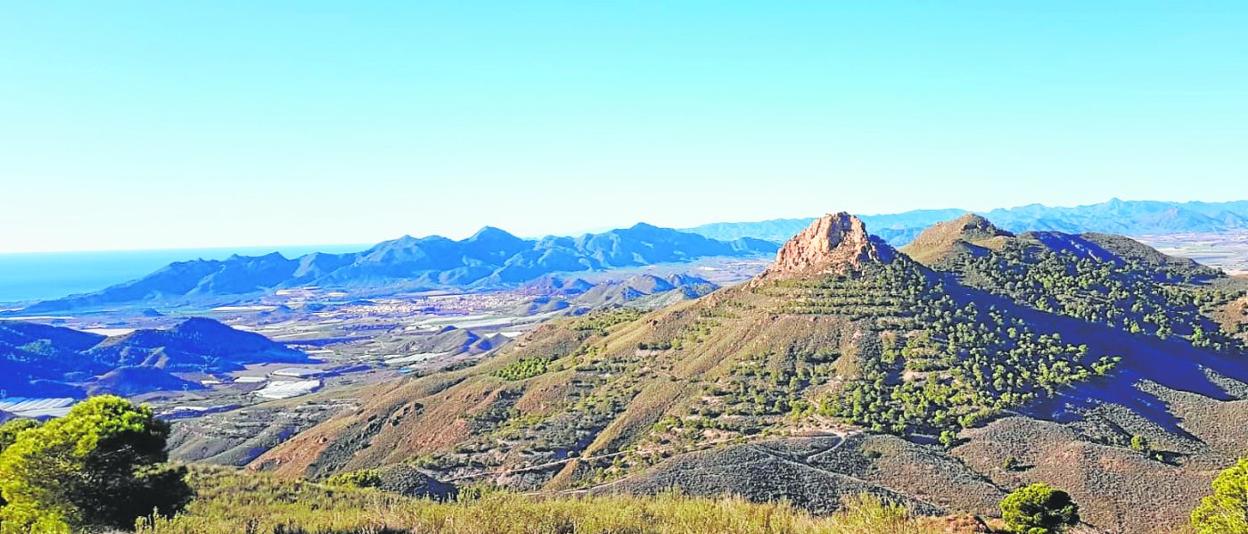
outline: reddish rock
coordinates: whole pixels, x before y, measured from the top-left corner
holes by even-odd
[[[869,235],[863,222],[859,218],[844,212],[823,216],[788,241],[778,252],[775,261],[759,276],[760,280],[769,278],[817,274],[828,272],[843,272],[856,269],[867,263],[887,263],[893,260],[895,253],[891,247],[877,238]]]

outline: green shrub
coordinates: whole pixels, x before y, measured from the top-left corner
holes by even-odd
[[[327,485],[344,487],[361,488],[372,488],[379,487],[382,483],[380,472],[374,469],[361,470],[341,473],[332,476],[325,481]]]
[[[1019,534],[1050,534],[1063,532],[1066,528],[1079,522],[1078,507],[1065,491],[1057,490],[1044,483],[1035,483],[1014,491],[1005,497],[1000,504],[1003,519],[1010,531]]]
[[[1241,459],[1233,466],[1220,473],[1212,483],[1213,494],[1204,498],[1191,514],[1190,524],[1198,534],[1248,534],[1248,459]]]
[[[79,403],[67,415],[39,426],[27,426],[19,432],[1,432],[14,441],[0,453],[0,493],[5,501],[0,517],[6,532],[64,532],[99,527],[130,528],[137,517],[151,514],[154,509],[162,513],[175,513],[190,497],[184,469],[163,467],[168,425],[156,419],[149,408],[136,406],[116,396],[101,396]]]
[[[523,380],[544,374],[547,370],[549,365],[549,360],[542,358],[523,358],[504,367],[493,373],[500,378],[511,381],[518,381]]]

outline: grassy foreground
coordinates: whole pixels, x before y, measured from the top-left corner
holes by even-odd
[[[904,508],[889,505],[868,497],[853,500],[843,512],[831,517],[814,517],[783,503],[756,504],[737,499],[706,499],[675,495],[648,497],[534,498],[504,493],[488,494],[476,500],[447,503],[411,499],[370,490],[332,487],[301,481],[288,481],[261,474],[245,474],[223,469],[196,469],[191,476],[198,496],[182,514],[172,519],[140,520],[138,534],[359,534],[446,533],[450,534],[541,533],[793,533],[860,534],[874,533],[919,534],[950,532],[948,520],[911,517]]]

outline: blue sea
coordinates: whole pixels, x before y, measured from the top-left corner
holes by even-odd
[[[191,249],[0,254],[0,303],[7,303],[51,299],[77,293],[91,292],[116,284],[140,278],[173,262],[200,259],[224,259],[234,254],[255,256],[277,251],[290,258],[313,252],[343,253],[364,250],[368,245],[349,245],[293,246]]]

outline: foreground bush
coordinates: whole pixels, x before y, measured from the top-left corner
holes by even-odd
[[[1219,474],[1212,483],[1213,495],[1205,497],[1192,513],[1191,522],[1193,529],[1200,534],[1248,534],[1248,459],[1241,459],[1235,465]]]
[[[191,497],[184,470],[163,467],[168,426],[154,418],[149,408],[136,406],[119,397],[101,396],[78,404],[65,416],[39,426],[31,422],[9,423],[0,428],[0,529],[4,534],[20,532],[64,532],[102,527],[126,528],[133,525],[136,518],[158,511],[172,514]]]
[[[1062,532],[1079,522],[1078,508],[1067,492],[1055,489],[1045,483],[1035,483],[1019,489],[1006,496],[1000,504],[1003,519],[1010,531],[1019,534],[1053,534]]]
[[[223,469],[195,470],[191,480],[199,495],[180,516],[170,519],[141,520],[138,534],[391,534],[620,533],[717,533],[922,534],[945,532],[934,520],[911,517],[904,508],[888,505],[868,496],[852,500],[845,511],[832,517],[816,518],[785,504],[752,504],[739,499],[705,499],[674,495],[650,497],[609,497],[536,499],[508,493],[489,493],[478,499],[447,503],[410,499],[369,489],[335,487],[302,481],[284,481],[260,474],[242,474]]]

